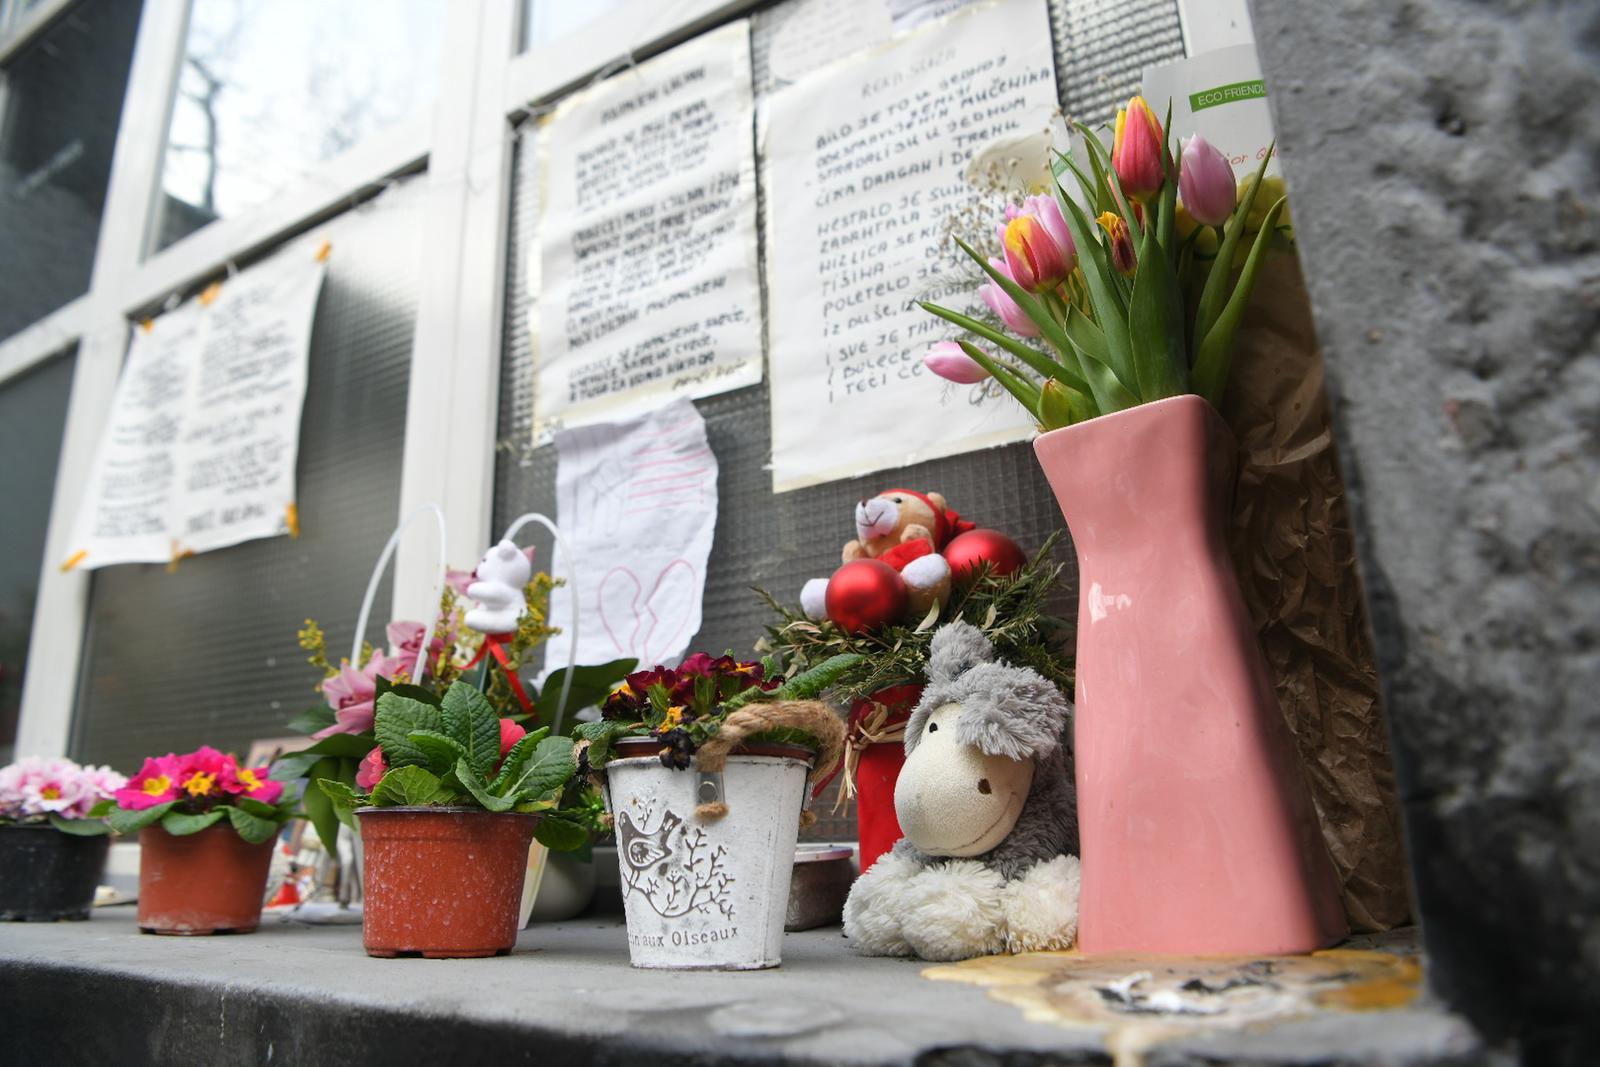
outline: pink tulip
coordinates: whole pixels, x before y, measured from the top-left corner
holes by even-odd
[[[1039,218],[1029,215],[1020,215],[1006,224],[1004,240],[1005,257],[1011,277],[1025,290],[1035,293],[1052,290],[1064,282],[1070,272],[1071,266],[1065,254]]]
[[[978,288],[979,297],[1005,324],[1011,331],[1024,338],[1035,338],[1040,336],[1039,328],[1021,308],[999,285],[987,283]],[[1009,278],[1010,274],[1004,260],[994,256],[989,262],[991,266]]]
[[[1147,199],[1159,190],[1164,180],[1164,135],[1160,122],[1142,97],[1136,95],[1130,100],[1127,108],[1119,111],[1116,119],[1111,157],[1113,166],[1123,193],[1130,198]]]
[[[958,384],[975,384],[988,378],[990,373],[975,361],[955,341],[943,341],[932,345],[924,358],[924,365],[937,376]]]
[[[1237,184],[1233,170],[1227,156],[1196,133],[1184,143],[1182,150],[1179,189],[1184,207],[1197,222],[1213,227],[1225,224],[1236,206]]]

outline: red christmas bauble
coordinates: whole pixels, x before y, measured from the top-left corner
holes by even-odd
[[[1022,549],[1006,535],[991,529],[976,529],[961,534],[951,540],[942,553],[950,564],[953,577],[959,579],[969,570],[984,562],[989,563],[993,574],[1006,577],[1021,568],[1026,562],[1026,556]]]
[[[907,610],[909,594],[905,581],[892,567],[877,559],[858,559],[843,564],[830,579],[824,596],[828,618],[848,633],[855,634],[882,626],[899,618]]]

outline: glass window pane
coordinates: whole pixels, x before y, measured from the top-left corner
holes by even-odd
[[[563,38],[602,16],[615,11],[625,4],[628,0],[524,0],[523,17],[523,50]]]
[[[0,766],[10,762],[16,730],[26,659],[75,359],[64,355],[0,384],[0,471],[0,501],[5,501],[5,518],[0,521]]]
[[[321,700],[313,688],[319,674],[307,665],[295,635],[309,615],[324,624],[331,656],[348,656],[357,613],[373,563],[398,516],[409,368],[420,270],[422,180],[411,179],[321,228],[334,248],[315,315],[296,471],[300,536],[263,538],[187,558],[170,574],[164,564],[126,564],[93,571],[72,752],[76,758],[132,771],[146,754],[191,750],[203,742],[244,755],[255,740],[286,736],[288,720]],[[379,592],[369,637],[381,641],[389,597],[387,581]]]
[[[317,165],[430,106],[436,91],[447,0],[193,0],[185,52],[169,131],[163,175],[163,202],[154,247],[162,249],[214,220],[240,214],[307,176]]]
[[[84,293],[89,283],[141,4],[140,2],[80,3],[58,18],[0,72],[0,303],[0,339],[9,335]]]

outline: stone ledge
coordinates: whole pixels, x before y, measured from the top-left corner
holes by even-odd
[[[920,962],[857,958],[836,927],[787,935],[783,968],[765,972],[646,972],[629,967],[621,923],[608,917],[537,926],[523,933],[516,952],[504,959],[447,961],[369,959],[361,952],[359,927],[286,924],[270,919],[252,936],[185,939],[139,935],[131,908],[110,908],[83,924],[7,924],[0,939],[0,1007],[8,1062],[47,1064],[71,1062],[249,1064],[537,1063],[544,1067],[594,1063],[717,1064],[792,1062],[868,1064],[1109,1064],[1113,1061],[1098,1030],[1036,1023],[973,986],[925,980]],[[1336,1026],[1323,1019],[1158,1044],[1145,1058],[1149,1064],[1458,1064],[1480,1062],[1468,1029],[1451,1017],[1427,1008],[1369,1014]]]

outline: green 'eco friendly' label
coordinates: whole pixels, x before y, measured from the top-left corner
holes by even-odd
[[[1266,93],[1264,81],[1259,79],[1224,85],[1190,94],[1189,99],[1191,110],[1195,112],[1209,108],[1243,100],[1265,98]]]

